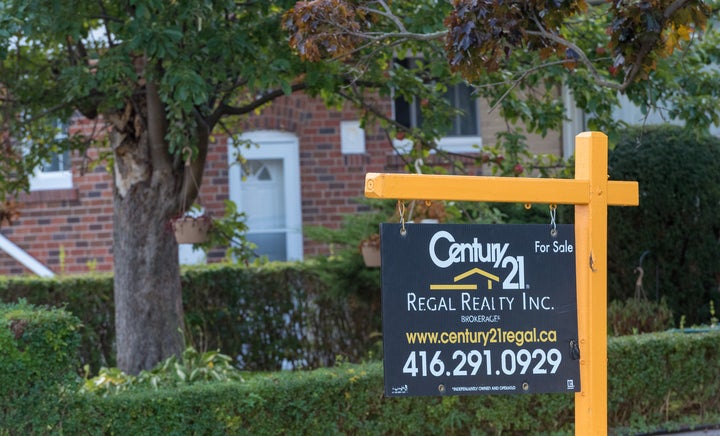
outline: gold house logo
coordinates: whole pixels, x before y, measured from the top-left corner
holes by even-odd
[[[439,291],[448,290],[452,291],[463,290],[478,290],[478,284],[458,284],[457,282],[474,275],[479,275],[485,277],[487,280],[487,289],[492,290],[493,286],[493,282],[499,282],[500,280],[499,276],[490,273],[479,268],[473,268],[465,272],[454,277],[452,284],[430,284],[430,291]]]

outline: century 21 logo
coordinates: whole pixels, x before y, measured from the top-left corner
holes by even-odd
[[[505,255],[510,243],[480,243],[475,237],[472,242],[456,242],[452,234],[443,230],[435,233],[432,237],[429,244],[429,255],[435,265],[441,268],[446,268],[455,263],[493,263],[493,268],[512,268],[502,284],[502,289],[525,289],[525,279],[524,256],[513,256]]]

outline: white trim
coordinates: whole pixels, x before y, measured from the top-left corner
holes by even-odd
[[[73,188],[72,177],[72,171],[53,171],[45,172],[37,170],[30,179],[30,191],[50,190],[67,189]]]
[[[237,153],[247,159],[281,159],[283,163],[286,221],[285,231],[287,235],[286,252],[288,260],[303,260],[302,216],[299,155],[299,142],[296,136],[287,132],[277,131],[260,130],[242,133],[240,139],[256,144],[240,150],[232,145],[228,144],[230,199],[236,202],[239,211],[243,211],[241,195],[234,194],[236,189],[241,192],[241,186],[234,187],[233,184],[242,180],[241,168],[237,163]],[[248,233],[252,232],[251,228]]]
[[[441,138],[438,142],[438,148],[444,151],[457,153],[478,152],[482,149],[482,136],[449,136]],[[479,127],[479,120],[478,125]]]
[[[5,252],[31,271],[37,275],[43,277],[55,277],[53,272],[12,242],[4,236],[0,234],[0,250]]]
[[[449,136],[441,138],[437,141],[437,148],[440,150],[453,153],[479,153],[482,148],[482,136]],[[402,153],[408,154],[412,150],[414,143],[412,140],[406,139],[401,140],[393,139],[393,145],[395,149]],[[433,154],[437,151],[433,149],[429,152]]]

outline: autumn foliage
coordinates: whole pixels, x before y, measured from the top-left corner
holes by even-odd
[[[324,58],[341,58],[351,53],[363,40],[362,33],[370,29],[373,18],[366,10],[357,6],[358,2],[337,0],[298,1],[294,8],[287,12],[284,17],[284,28],[290,32],[290,45],[297,50],[301,58],[312,61],[318,61]]]
[[[484,74],[504,70],[515,52],[536,53],[539,59],[553,58],[571,69],[580,64],[594,70],[590,53],[584,53],[579,44],[568,37],[568,30],[575,26],[591,8],[601,8],[609,24],[606,30],[607,51],[612,57],[609,72],[626,85],[637,80],[647,78],[648,72],[655,68],[657,59],[669,56],[684,41],[689,41],[695,32],[704,28],[711,11],[702,0],[625,0],[607,1],[608,5],[590,5],[584,0],[543,0],[505,1],[454,0],[450,11],[443,20],[445,41],[444,46],[451,69],[472,82]],[[290,44],[304,59],[313,61],[348,56],[366,43],[378,43],[378,32],[372,33],[373,25],[381,20],[396,24],[402,31],[402,22],[405,17],[392,10],[403,2],[326,0],[300,1],[285,16],[285,27],[290,33]],[[401,38],[420,39],[421,35],[400,31],[385,34],[389,45]]]
[[[710,11],[703,1],[654,0],[636,1],[620,0],[611,3],[610,12],[613,17],[612,24],[606,31],[610,36],[610,46],[613,51],[613,66],[617,68],[621,67],[625,69],[625,74],[640,78],[646,78],[649,71],[655,68],[657,57],[667,57],[678,47],[681,41],[688,41],[695,30],[704,28]]]
[[[451,67],[469,79],[475,78],[480,71],[493,72],[501,69],[514,50],[538,51],[543,59],[557,53],[564,54],[567,48],[562,42],[551,37],[558,34],[565,20],[588,8],[584,0],[549,1],[545,0],[488,2],[467,0],[454,0],[454,11],[443,21],[448,30],[445,46]]]

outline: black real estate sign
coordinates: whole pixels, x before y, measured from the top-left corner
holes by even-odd
[[[496,394],[555,392],[576,392],[580,390],[574,235],[573,225],[558,225],[554,237],[549,225],[481,225],[381,224],[382,296],[385,394],[389,396]]]

